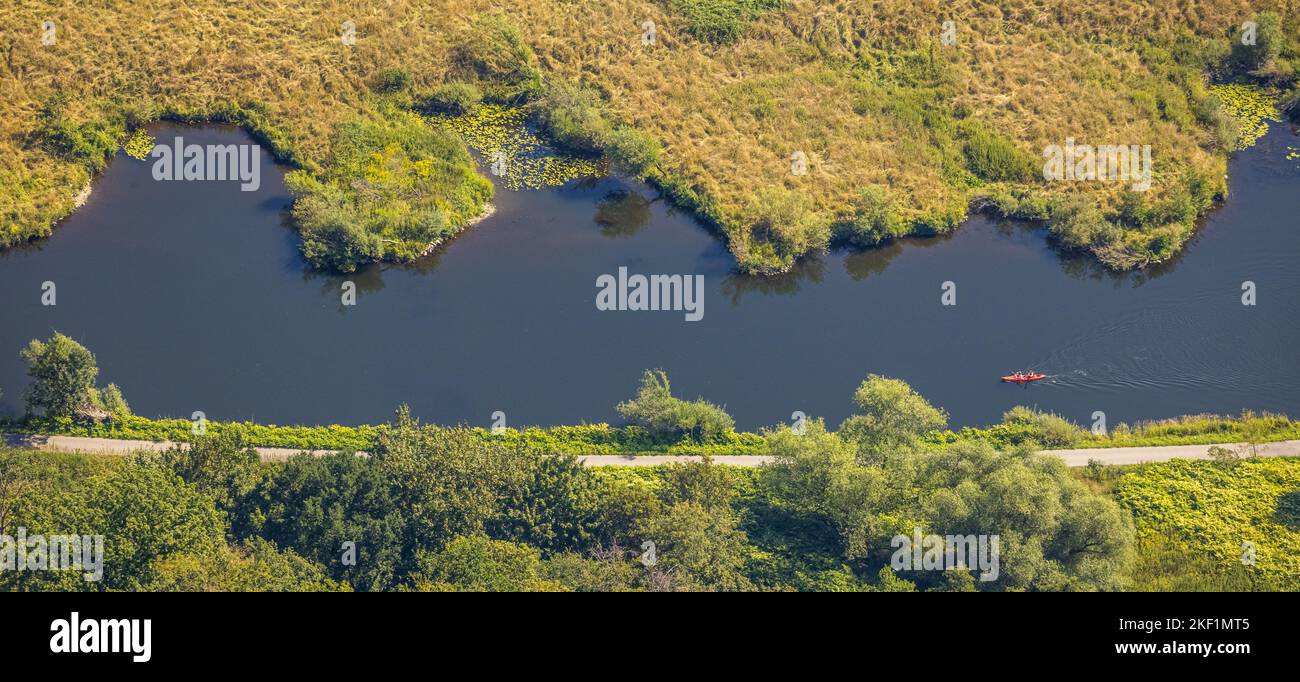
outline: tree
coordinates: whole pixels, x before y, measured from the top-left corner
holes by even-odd
[[[522,543],[539,549],[548,555],[559,552],[588,550],[596,533],[598,484],[593,473],[572,454],[549,454],[538,451],[525,451],[524,456],[529,470],[522,484],[508,491],[501,501],[501,510],[498,516],[488,523],[489,536]]]
[[[663,514],[650,519],[643,525],[642,532],[647,541],[654,542],[656,562],[652,570],[668,578],[667,585],[679,590],[738,591],[753,587],[743,571],[748,551],[747,535],[738,528],[734,512],[728,507],[707,508],[696,502],[679,502],[669,506]]]
[[[457,536],[482,534],[490,521],[499,517],[503,500],[528,481],[530,455],[522,446],[511,446],[481,439],[473,430],[465,427],[443,428],[421,425],[411,417],[407,407],[398,410],[397,420],[380,436],[373,458],[390,491],[394,505],[405,514],[405,547],[407,551],[440,549]]]
[[[245,442],[244,437],[236,431],[196,438],[186,447],[177,447],[155,456],[156,461],[214,500],[215,506],[228,516],[231,541],[252,536],[260,532],[264,514],[257,504],[256,493],[271,473],[271,468],[262,462],[259,453]]]
[[[802,436],[784,430],[768,436],[776,460],[761,473],[778,504],[824,517],[840,534],[845,559],[854,563],[860,575],[875,575],[889,565],[895,536],[910,536],[918,530],[926,535],[999,538],[998,570],[995,579],[973,581],[974,588],[984,590],[1078,590],[1119,589],[1123,572],[1132,557],[1133,529],[1130,521],[1113,500],[1090,493],[1058,458],[1036,454],[1024,447],[1000,453],[984,442],[960,441],[937,453],[919,453],[864,463],[852,461],[830,435],[813,426]],[[973,582],[941,571],[905,570],[898,576],[926,589],[964,589]]]
[[[337,453],[321,457],[299,456],[274,469],[272,477],[262,483],[257,496],[265,515],[262,533],[264,537],[325,567],[333,579],[346,582],[360,590],[381,590],[394,588],[410,568],[409,560],[403,556],[406,545],[406,509],[399,507],[389,482],[373,460],[348,453]]]
[[[543,577],[540,552],[528,546],[481,536],[455,538],[444,549],[423,558],[421,576],[416,585],[416,589],[432,591],[516,592],[552,592],[567,591],[562,585]]]
[[[281,551],[271,542],[261,539],[253,539],[236,546],[223,546],[209,552],[176,554],[154,561],[154,577],[147,589],[162,592],[319,592],[350,591],[348,585],[330,579],[323,567],[288,550]]]
[[[106,475],[90,477],[52,487],[39,495],[25,495],[12,512],[11,527],[24,527],[29,535],[102,536],[102,580],[87,582],[81,570],[0,572],[0,582],[10,580],[13,588],[28,590],[119,591],[146,591],[157,577],[157,562],[174,555],[191,553],[207,555],[224,546],[225,529],[221,512],[214,507],[212,499],[161,466],[135,461],[112,467]]]
[[[904,381],[871,374],[856,390],[853,399],[862,413],[850,417],[841,425],[840,432],[846,439],[856,443],[859,448],[859,457],[871,460],[919,449],[920,438],[930,432],[945,428],[948,416],[943,410],[933,407]]]
[[[65,335],[57,332],[47,341],[34,340],[20,352],[20,357],[29,364],[28,374],[32,381],[26,397],[26,409],[30,415],[39,411],[48,417],[72,417],[89,405],[99,371],[94,355],[82,345]]]
[[[1233,54],[1242,70],[1247,71],[1254,71],[1264,68],[1279,57],[1285,44],[1285,37],[1280,16],[1276,12],[1266,11],[1258,14],[1254,17],[1256,28],[1254,44],[1246,45],[1239,39],[1233,42]]]

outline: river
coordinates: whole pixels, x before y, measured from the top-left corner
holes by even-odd
[[[238,182],[157,182],[149,164],[118,154],[84,205],[46,240],[0,254],[0,412],[19,413],[26,371],[17,351],[30,340],[62,330],[97,353],[102,383],[117,382],[138,415],[184,417],[201,410],[211,419],[287,424],[358,424],[385,421],[400,402],[425,421],[487,425],[499,410],[511,425],[618,421],[614,405],[632,394],[643,368],[663,367],[681,397],[701,396],[725,406],[743,429],[787,421],[796,410],[837,423],[850,413],[852,391],[869,372],[900,377],[950,414],[956,426],[991,423],[1017,403],[1054,411],[1085,425],[1101,410],[1109,424],[1203,412],[1236,413],[1246,408],[1300,415],[1300,372],[1296,340],[1300,325],[1300,170],[1283,156],[1300,138],[1280,124],[1231,163],[1229,198],[1177,260],[1139,273],[1115,274],[1051,250],[1040,227],[972,217],[951,237],[908,240],[872,251],[833,251],[775,279],[739,276],[725,247],[686,212],[674,208],[644,185],[613,178],[542,191],[498,191],[495,214],[414,266],[373,266],[347,278],[309,273],[298,251],[296,235],[283,219],[290,200],[279,168],[263,153],[260,190],[241,193]],[[595,279],[623,266],[632,273],[704,275],[704,319],[688,323],[681,312],[597,311]],[[159,127],[154,134],[201,144],[248,143],[238,129]],[[999,383],[998,377],[1016,369],[1038,369],[1052,378],[1027,387]],[[341,287],[349,279],[359,286],[356,306],[341,306]],[[944,281],[956,284],[956,306],[941,305]],[[42,284],[57,285],[57,305],[42,305]],[[1258,304],[1242,305],[1244,281],[1254,282]]]

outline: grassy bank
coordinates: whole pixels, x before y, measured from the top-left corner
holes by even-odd
[[[1097,448],[1238,443],[1247,442],[1262,443],[1300,439],[1300,423],[1283,416],[1246,414],[1236,417],[1202,415],[1118,426],[1107,436],[1099,436],[1055,416],[1016,410],[1002,423],[989,427],[935,432],[925,438],[931,444],[942,448],[961,441],[982,441],[1002,450],[1030,443],[1046,449],[1069,448]],[[568,426],[507,428],[497,434],[482,428],[472,429],[481,439],[535,448],[558,454],[589,455],[766,455],[762,433],[729,431],[712,442],[703,443],[688,437],[679,438],[656,436],[642,426],[613,426],[603,423]],[[211,435],[238,434],[251,446],[316,450],[370,450],[386,426],[283,426],[236,422],[207,422],[206,427]],[[152,419],[130,416],[115,420],[96,423],[68,418],[50,419],[0,420],[0,433],[73,436],[161,442],[189,442],[194,438],[192,422],[180,419]],[[1024,422],[1024,414],[1034,414],[1032,423]]]
[[[532,114],[557,141],[588,150],[649,179],[716,225],[744,270],[772,273],[835,238],[868,245],[905,235],[951,231],[973,204],[1013,216],[1046,218],[1061,245],[1089,251],[1118,269],[1166,260],[1188,240],[1197,219],[1224,193],[1225,160],[1241,139],[1235,93],[1226,100],[1206,84],[1232,78],[1288,91],[1297,61],[1295,9],[1273,1],[1189,7],[1176,0],[1122,0],[1102,13],[1057,0],[1014,4],[992,11],[983,3],[961,2],[922,10],[909,1],[826,5],[808,0],[615,0],[597,5],[509,0],[460,2],[399,0],[363,10],[325,2],[288,3],[274,0],[252,7],[205,0],[183,6],[69,5],[54,10],[17,6],[0,10],[6,35],[0,108],[0,247],[46,236],[133,128],[163,116],[192,120],[228,119],[247,126],[315,180],[351,191],[358,172],[350,145],[360,137],[356,127],[373,118],[377,98],[415,107],[432,101],[537,105]],[[298,217],[308,236],[345,254],[320,259],[325,266],[369,258],[405,259],[419,242],[461,229],[482,196],[444,206],[444,200],[481,192],[473,178],[421,183],[421,161],[451,160],[457,173],[469,172],[456,152],[431,141],[427,155],[404,143],[383,168],[397,174],[379,195],[337,197],[305,182],[301,196],[333,199]],[[1151,144],[1155,172],[1150,191],[1134,192],[1115,182],[1044,183],[1036,171],[1046,145],[1063,145],[1068,135],[1079,144]],[[1278,11],[1277,23],[1261,22],[1261,49],[1234,48],[1237,27],[1263,9]],[[384,222],[362,233],[348,233],[329,217],[354,214]],[[414,187],[424,194],[387,219],[376,207]],[[48,18],[57,25],[57,42],[43,46],[41,24]],[[953,45],[940,35],[945,19],[955,22]],[[806,173],[791,173],[795,153],[807,160]],[[356,26],[353,45],[342,39],[344,21]],[[646,20],[656,25],[655,41],[643,37]],[[420,228],[395,239],[396,225]]]

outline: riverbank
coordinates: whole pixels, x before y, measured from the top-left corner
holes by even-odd
[[[1101,437],[1055,416],[1015,410],[1004,423],[984,428],[939,431],[925,437],[928,443],[939,450],[961,441],[985,442],[1001,450],[1034,443],[1046,453],[1062,457],[1069,466],[1082,466],[1094,459],[1107,464],[1128,464],[1177,458],[1205,459],[1211,446],[1247,451],[1253,446],[1260,456],[1290,456],[1300,452],[1300,424],[1283,416],[1246,414],[1239,417],[1198,416],[1118,426],[1113,433]],[[591,458],[593,462],[641,466],[711,457],[716,461],[753,466],[763,463],[766,452],[764,433],[732,432],[723,437],[726,442],[702,444],[688,439],[672,442],[657,439],[640,427],[596,424],[545,428],[504,429],[497,433],[479,427],[471,430],[480,441],[538,449],[545,452]],[[94,424],[67,419],[0,420],[0,430],[7,442],[54,449],[127,454],[135,449],[160,451],[195,439],[194,422],[175,419],[152,420],[134,415],[114,421]],[[243,423],[204,422],[204,434],[237,437],[250,446],[263,450],[268,460],[280,461],[298,452],[370,451],[389,426],[284,426]]]
[[[76,192],[102,169],[130,131],[162,117],[243,124],[301,170],[325,177],[336,171],[339,132],[371,115],[377,99],[410,106],[429,101],[445,87],[472,85],[486,102],[540,103],[548,131],[559,140],[645,164],[640,173],[717,225],[743,272],[783,272],[836,237],[869,246],[905,235],[950,232],[974,205],[994,206],[1003,215],[1047,219],[1061,244],[1091,253],[1112,268],[1133,268],[1164,261],[1180,250],[1222,189],[1227,156],[1236,147],[1237,127],[1206,81],[1236,76],[1240,61],[1289,88],[1288,65],[1298,60],[1293,30],[1261,31],[1260,50],[1238,50],[1223,31],[1242,22],[1236,8],[1211,8],[1190,16],[1175,8],[1128,0],[1104,17],[1069,12],[1052,22],[989,16],[975,8],[952,8],[953,39],[941,36],[933,17],[894,2],[872,8],[793,2],[741,17],[737,6],[719,7],[727,31],[701,30],[692,11],[628,1],[582,8],[502,0],[487,7],[403,0],[344,21],[329,8],[264,6],[256,10],[187,11],[76,6],[54,18],[57,39],[46,43],[38,29],[47,18],[36,8],[7,9],[6,25],[34,27],[8,54],[14,96],[0,99],[0,214],[10,218],[0,229],[0,248],[44,237],[74,209]],[[1068,144],[1064,130],[1079,144],[1150,144],[1157,171],[1150,191],[1132,193],[1122,182],[1045,183],[1033,170],[1045,148]],[[232,49],[178,61],[213,31],[229,38]],[[299,19],[265,26],[260,13],[278,11]],[[419,180],[419,158],[396,183]],[[634,29],[648,21],[660,28],[650,40]],[[138,25],[167,25],[167,32],[140,32]],[[447,30],[411,31],[412,22]],[[1087,37],[1109,35],[1104,46]]]

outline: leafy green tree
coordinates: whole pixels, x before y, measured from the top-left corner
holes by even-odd
[[[33,340],[19,355],[29,366],[28,373],[32,381],[26,397],[27,412],[35,414],[38,410],[48,417],[71,417],[90,404],[90,395],[95,389],[95,382],[99,372],[94,355],[82,345],[65,335],[56,332],[48,341]]]
[[[673,589],[732,591],[747,590],[753,586],[743,572],[749,551],[746,534],[739,528],[734,512],[728,507],[705,507],[695,502],[679,502],[669,506],[664,513],[648,520],[642,527],[643,537],[654,543],[656,555],[655,571],[668,578]]]
[[[541,556],[536,549],[515,543],[478,536],[454,538],[443,550],[421,558],[421,578],[416,583],[416,589],[438,591],[507,592],[552,592],[567,591],[563,586],[543,576]]]
[[[262,462],[256,449],[247,444],[245,437],[237,432],[222,432],[218,434],[197,437],[186,447],[177,447],[146,459],[154,459],[200,491],[212,497],[217,508],[228,516],[231,541],[254,536],[260,532],[264,514],[258,503],[258,492],[272,472],[271,466]]]
[[[212,499],[161,466],[122,462],[107,474],[21,498],[8,524],[26,529],[29,535],[51,535],[103,536],[102,581],[86,582],[83,571],[32,571],[0,573],[0,581],[13,580],[10,589],[96,591],[144,591],[157,578],[156,562],[173,555],[188,553],[208,554],[224,546],[225,529],[221,512],[214,507]]]
[[[206,553],[187,553],[170,555],[153,562],[154,579],[147,589],[162,592],[323,592],[348,591],[350,587],[330,579],[323,567],[292,552],[278,550],[273,543],[262,539],[253,539],[237,546],[223,546]]]
[[[546,553],[587,550],[598,531],[595,526],[598,520],[598,483],[591,471],[573,455],[554,455],[533,451],[522,452],[529,469],[522,484],[506,492],[500,504],[500,513],[488,523],[489,535],[538,548]]]
[[[91,395],[97,395],[97,406],[114,419],[121,419],[132,415],[131,410],[120,389],[116,384],[111,383]]]
[[[396,422],[380,436],[376,450],[372,456],[390,488],[396,507],[404,511],[406,519],[406,550],[411,551],[439,550],[457,536],[482,534],[490,521],[499,517],[503,500],[530,480],[529,454],[520,446],[509,446],[481,439],[473,430],[465,427],[443,428],[421,425],[411,417],[407,407],[398,410]]]
[[[889,566],[896,535],[911,536],[917,528],[924,534],[999,537],[999,570],[995,580],[975,581],[940,571],[905,571],[899,576],[925,589],[1035,590],[1077,590],[1118,589],[1131,556],[1133,532],[1129,519],[1111,499],[1089,493],[1058,458],[1036,454],[1024,448],[1000,453],[984,442],[958,441],[939,453],[920,453],[865,462],[856,461],[834,435],[813,424],[801,436],[786,429],[768,435],[774,462],[762,472],[763,482],[778,504],[799,512],[819,516],[838,531],[845,560],[852,561],[861,575],[872,575]]]
[[[645,572],[644,568],[630,560],[626,552],[617,546],[597,551],[589,557],[570,552],[556,555],[544,561],[542,571],[546,578],[574,592],[621,592],[642,591],[641,579]]]
[[[921,437],[930,432],[945,428],[948,416],[943,410],[933,407],[904,381],[872,374],[855,390],[854,401],[862,413],[850,417],[841,425],[840,432],[844,437],[858,445],[860,457],[871,460],[919,449]]]
[[[325,567],[334,580],[348,583],[360,590],[393,589],[410,566],[406,562],[406,510],[398,506],[389,482],[374,461],[347,453],[338,453],[322,457],[296,456],[277,469],[272,477],[262,483],[258,496],[265,514],[263,536]],[[355,561],[345,561],[347,548],[353,550]]]
[[[661,495],[668,504],[683,502],[691,502],[710,509],[729,508],[735,493],[734,484],[725,467],[715,465],[710,457],[706,456],[701,461],[669,465],[663,476]]]

